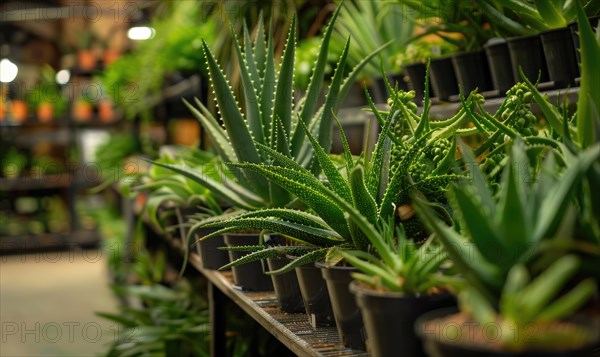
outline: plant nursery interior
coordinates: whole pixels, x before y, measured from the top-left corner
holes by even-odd
[[[364,357],[600,357],[600,0],[3,0],[0,11],[0,356],[23,357],[359,356]]]

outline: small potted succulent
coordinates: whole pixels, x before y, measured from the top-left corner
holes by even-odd
[[[494,197],[481,170],[476,165],[468,149],[462,148],[466,163],[472,166],[472,183],[455,184],[449,192],[460,232],[440,221],[423,200],[416,199],[416,211],[443,244],[456,270],[461,273],[467,283],[459,294],[461,311],[457,314],[423,320],[417,328],[426,340],[426,345],[441,356],[486,354],[520,356],[582,353],[598,342],[597,326],[586,322],[576,322],[575,312],[596,292],[596,284],[590,278],[579,281],[572,279],[578,267],[578,258],[564,255],[573,240],[569,227],[574,225],[572,197],[595,161],[600,157],[600,146],[596,145],[569,159],[565,169],[554,160],[554,154],[550,154],[536,176],[529,176],[532,162],[528,160],[525,147],[519,139],[513,144],[509,158],[511,162],[504,170],[498,196]],[[563,249],[563,257],[548,267],[538,264],[555,244]],[[451,336],[438,333],[449,325],[458,326],[457,333]],[[497,333],[486,340],[485,335],[491,325]],[[473,333],[464,335],[467,327],[473,328]],[[564,290],[567,284],[572,290]]]
[[[440,268],[446,261],[446,254],[441,246],[431,238],[420,246],[407,238],[402,226],[396,226],[393,221],[382,225],[381,229],[368,235],[373,247],[372,253],[353,250],[341,250],[337,253],[360,271],[351,274],[355,280],[350,285],[350,289],[355,296],[365,325],[367,350],[374,357],[398,355],[400,345],[402,353],[411,356],[425,356],[413,327],[417,318],[428,311],[455,305],[455,300],[448,290],[448,283],[452,281],[451,277],[441,275]]]

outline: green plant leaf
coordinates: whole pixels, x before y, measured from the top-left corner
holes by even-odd
[[[223,73],[217,63],[206,43],[203,40],[203,46],[209,69],[212,84],[222,119],[229,135],[237,157],[240,161],[257,163],[261,162],[259,154],[244,118],[238,106],[232,91]],[[263,197],[268,197],[268,185],[265,179],[257,175],[252,175],[247,178],[257,194]]]
[[[553,28],[558,28],[567,26],[567,21],[563,17],[560,10],[555,7],[552,1],[544,0],[534,0],[535,5],[538,11],[542,18],[547,24]]]
[[[579,33],[581,65],[581,77],[580,90],[577,105],[577,112],[576,116],[577,124],[578,140],[582,148],[586,148],[596,143],[600,142],[600,137],[596,133],[600,125],[600,116],[598,112],[600,109],[600,76],[600,71],[597,66],[600,61],[600,39],[594,33],[585,13],[581,7],[581,3],[577,1],[577,18]]]
[[[293,92],[294,63],[295,55],[296,15],[292,19],[289,32],[284,50],[279,72],[275,96],[273,115],[281,120],[285,133],[291,133]]]
[[[320,146],[316,139],[312,135],[302,120],[297,123],[305,132],[305,134],[311,143],[321,169],[329,181],[329,184],[333,191],[340,195],[344,199],[347,201],[351,201],[352,197],[349,184],[340,173],[338,169],[327,154],[324,148]]]
[[[324,73],[327,63],[328,52],[331,35],[334,25],[342,5],[338,5],[328,24],[321,41],[318,55],[313,70],[305,97],[305,100],[300,111],[299,120],[303,121],[308,126],[314,114],[323,84]],[[296,129],[291,140],[292,155],[297,156],[302,146],[304,131]]]
[[[239,41],[232,27],[231,32],[233,35],[234,46],[236,51],[240,70],[240,74],[245,102],[246,119],[249,131],[254,140],[264,144],[262,121],[257,94],[255,90],[255,82],[251,76],[251,66],[249,63],[253,62],[253,56],[251,46],[246,44],[245,54],[242,54],[242,50]]]
[[[593,296],[597,289],[595,281],[591,279],[586,279],[570,291],[553,302],[549,306],[545,307],[538,317],[538,321],[543,322],[550,322],[559,320],[571,316],[575,313]]]

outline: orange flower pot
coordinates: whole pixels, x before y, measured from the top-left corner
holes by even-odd
[[[24,123],[27,118],[27,114],[28,110],[25,101],[19,100],[13,100],[12,103],[12,116],[14,120],[18,123]]]
[[[54,115],[54,109],[52,103],[45,102],[41,102],[43,103],[40,103],[37,109],[37,117],[40,123],[47,123],[51,121],[53,119]]]

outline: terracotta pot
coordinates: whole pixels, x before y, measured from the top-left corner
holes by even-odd
[[[52,103],[45,102],[41,102],[43,103],[40,103],[37,109],[37,117],[40,123],[46,123],[51,122],[54,116],[54,109]]]
[[[96,57],[93,51],[89,50],[81,50],[83,51],[79,51],[77,56],[79,68],[84,71],[91,71],[95,69],[96,67]]]
[[[90,120],[92,116],[93,110],[92,106],[91,104],[84,101],[77,101],[74,103],[73,110],[73,115],[74,119],[78,122],[86,122]]]
[[[114,119],[114,114],[113,105],[111,101],[107,99],[104,99],[98,102],[98,114],[101,122],[103,122],[108,123],[113,121]]]
[[[18,123],[23,123],[27,118],[27,110],[28,112],[27,106],[25,102],[21,100],[13,100],[11,110],[12,108],[12,116],[14,120]]]
[[[104,52],[103,56],[104,66],[108,66],[116,61],[120,58],[120,52],[114,49],[106,49]]]

